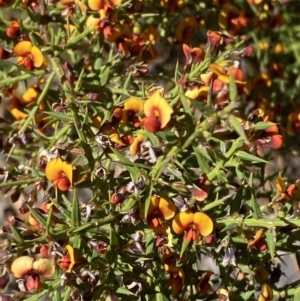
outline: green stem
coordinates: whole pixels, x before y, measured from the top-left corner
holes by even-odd
[[[267,220],[265,219],[258,219],[248,218],[244,219],[240,217],[239,218],[227,217],[228,218],[221,219],[216,221],[216,228],[220,228],[236,223],[249,227],[267,228],[278,227],[284,227],[291,226],[296,228],[300,227],[300,219],[291,219],[289,220],[276,218]]]
[[[44,75],[46,71],[44,70],[39,70],[37,71],[14,77],[7,78],[0,81],[0,88],[1,88],[13,83],[18,82],[29,79],[30,78],[37,76],[38,77]]]
[[[36,177],[32,178],[26,179],[15,181],[11,181],[0,183],[0,188],[3,187],[7,187],[20,186],[25,184],[29,185],[32,184],[41,179],[41,177]]]

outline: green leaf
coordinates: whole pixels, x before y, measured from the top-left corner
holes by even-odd
[[[61,294],[56,290],[55,290],[52,295],[51,297],[53,301],[61,301]]]
[[[57,112],[52,112],[48,111],[48,112],[45,111],[44,113],[48,115],[56,120],[65,122],[69,122],[73,121],[72,117],[66,114],[67,113]],[[47,119],[49,118],[44,118]]]
[[[184,239],[182,242],[180,254],[180,257],[181,259],[183,255],[190,243],[190,241],[188,242],[187,243]]]
[[[116,231],[112,228],[114,227],[110,227],[110,246],[115,247],[119,246],[119,243]]]
[[[135,181],[136,180],[137,180],[139,176],[139,170],[136,166],[134,162],[132,162],[128,159],[120,152],[117,150],[113,148],[111,148],[112,151],[116,156],[121,164],[123,164]]]
[[[9,224],[10,226],[11,231],[14,239],[17,244],[22,245],[24,241],[24,239],[22,235],[20,233],[17,228],[16,228],[11,224]]]
[[[237,100],[238,93],[237,88],[237,84],[236,86],[235,80],[232,74],[232,72],[230,72],[229,76],[230,80],[229,85],[229,99],[233,102]]]
[[[244,151],[239,151],[235,153],[236,156],[242,160],[249,161],[252,163],[265,163],[269,162],[265,160],[253,155],[248,153]]]
[[[47,227],[47,223],[45,218],[36,210],[32,208],[28,205],[27,206],[27,207],[29,210],[31,214],[38,222],[45,230]]]
[[[78,193],[77,189],[74,189],[73,198],[72,206],[71,219],[73,226],[78,227],[81,223],[81,216],[80,211],[78,198],[77,193]]]
[[[254,195],[254,191],[252,188],[251,191],[250,206],[252,210],[252,214],[255,219],[257,219],[261,218],[262,214],[261,213],[260,208],[256,200],[255,193]]]
[[[132,197],[128,198],[130,199],[127,199],[126,203],[122,208],[120,211],[121,214],[125,214],[136,205],[137,202],[136,198]]]
[[[210,167],[207,161],[204,156],[203,156],[199,150],[199,147],[197,146],[193,146],[194,151],[200,168],[202,172],[206,174],[210,172]]]
[[[145,231],[146,236],[145,240],[146,254],[147,255],[152,254],[154,249],[155,239],[153,234],[152,231],[148,230],[149,231]]]
[[[124,287],[118,287],[116,291],[116,293],[122,294],[125,295],[135,296],[136,295],[131,292],[131,291]]]
[[[266,239],[268,246],[269,252],[271,256],[271,259],[274,259],[275,253],[276,237],[276,233],[275,228],[271,228],[265,232]]]
[[[228,120],[228,121],[230,125],[235,131],[243,140],[247,142],[248,140],[244,130],[240,122],[236,116],[232,114],[230,114]]]
[[[250,299],[254,293],[255,291],[253,290],[251,291],[250,291],[243,293],[239,294],[239,296],[242,300],[246,300],[245,301]]]
[[[100,85],[103,86],[106,84],[110,73],[110,67],[106,66],[105,66],[102,71],[100,75]]]
[[[242,170],[240,165],[236,165],[235,170],[236,174],[240,180],[243,180],[245,178],[245,174],[244,174],[243,170]]]
[[[224,232],[229,231],[235,229],[239,226],[239,223],[235,222],[237,223],[233,223],[228,225],[223,228],[220,232]]]
[[[255,130],[263,130],[271,126],[276,125],[275,123],[271,122],[259,122],[254,125]]]
[[[244,187],[242,185],[237,192],[235,196],[230,205],[230,214],[238,213],[241,207],[243,200],[244,191]]]

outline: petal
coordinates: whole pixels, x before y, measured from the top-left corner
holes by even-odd
[[[69,267],[67,271],[68,272],[70,273],[71,272],[73,267],[75,263],[75,256],[74,249],[71,245],[67,245],[66,248],[69,254],[70,258],[70,263]]]
[[[159,201],[160,197],[158,196],[152,196],[150,200],[150,205],[148,211],[148,216],[152,214],[152,212],[153,212],[160,207],[158,207],[159,205]]]
[[[29,41],[20,41],[15,47],[13,52],[15,56],[19,56],[23,57],[28,55],[30,54],[33,47],[32,43]]]
[[[44,61],[44,57],[40,49],[36,46],[32,46],[31,55],[32,55],[32,59],[34,63],[34,66],[37,68],[41,67],[43,65]]]
[[[112,129],[108,131],[109,135],[109,139],[113,142],[117,143],[119,145],[123,146],[125,145],[123,141],[121,139],[120,135],[116,129]]]
[[[214,74],[219,75],[223,75],[225,74],[225,70],[218,64],[209,64],[208,67]]]
[[[276,178],[276,182],[275,186],[277,190],[281,193],[284,193],[285,191],[285,186],[284,181],[282,177],[278,177]]]
[[[87,18],[86,23],[87,28],[91,29],[95,29],[96,30],[92,31],[93,34],[97,34],[101,32],[100,31],[99,25],[101,20],[98,18],[96,18],[91,15]]]
[[[147,117],[152,117],[157,116],[157,113],[161,124],[161,128],[164,128],[170,120],[171,118],[171,114],[173,113],[173,109],[167,101],[167,100],[163,98],[159,92],[160,91],[156,91],[144,104],[144,112]]]
[[[158,205],[159,209],[166,220],[173,218],[176,212],[176,207],[172,202],[168,201],[161,197],[159,199],[159,203]]]
[[[142,121],[141,122],[142,126],[144,126],[144,127],[148,132],[155,133],[161,130],[162,126],[161,127],[161,123],[156,117],[152,116],[148,116],[150,117],[144,117]]]
[[[62,163],[62,169],[65,176],[66,176],[70,183],[73,183],[73,166],[70,162],[64,161]]]
[[[19,121],[20,120],[27,118],[28,114],[27,113],[23,113],[23,112],[16,108],[12,108],[14,109],[11,109],[11,113],[15,118],[15,119]]]
[[[192,62],[195,63],[197,63],[204,59],[205,55],[205,53],[203,49],[198,47],[194,47],[196,48],[192,48],[191,54],[192,58]]]
[[[186,63],[189,63],[191,58],[191,48],[186,44],[184,44],[182,45],[184,54],[186,59]]]
[[[198,230],[202,236],[207,236],[211,234],[213,230],[213,222],[209,216],[201,212],[198,212],[194,214],[194,224],[197,226]]]
[[[139,98],[134,97],[130,97],[129,99],[125,101],[124,106],[124,110],[132,110],[136,112],[140,112],[143,111],[144,104],[143,103]]]
[[[20,100],[22,104],[27,104],[33,102],[37,100],[40,94],[37,90],[32,87],[29,87],[25,92],[23,95],[21,100]]]
[[[210,30],[207,32],[208,46],[211,51],[214,51],[216,47],[218,47],[222,37],[221,36],[218,32],[214,31],[210,31]]]
[[[91,9],[96,11],[100,11],[99,10],[104,8],[104,1],[102,0],[88,0],[88,5],[90,8]]]
[[[213,72],[207,72],[209,73],[202,74],[201,73],[200,78],[206,86],[210,86],[211,82],[213,78],[214,74]]]
[[[194,219],[194,213],[193,213],[189,211],[184,211],[186,212],[179,212],[174,218],[172,224],[173,231],[177,234],[181,234],[182,233],[187,229],[189,225],[193,223]]]
[[[69,180],[67,178],[63,177],[62,177],[57,180],[53,182],[53,186],[58,188],[58,189],[62,191],[66,191],[70,188],[71,184]]]
[[[130,148],[130,154],[134,156],[135,155],[138,153],[140,145],[143,141],[144,140],[144,136],[142,135],[138,135],[134,140]]]
[[[20,256],[12,262],[11,268],[10,268],[13,275],[17,278],[23,278],[26,274],[30,272],[33,266],[34,258],[33,258],[29,256]]]
[[[208,197],[208,193],[200,188],[198,188],[192,187],[194,188],[190,188],[189,190],[197,201],[203,201]]]
[[[267,144],[266,145],[266,146],[271,148],[272,149],[280,149],[282,147],[283,143],[283,137],[280,135],[274,135],[270,137],[270,142],[269,140]]]
[[[61,178],[62,177],[63,167],[63,161],[59,158],[49,161],[45,169],[45,174],[48,180],[51,181],[55,181]]]
[[[54,274],[55,270],[55,266],[54,265],[49,259],[45,258],[40,258],[33,263],[33,270],[40,275],[41,275],[45,277],[50,277]]]

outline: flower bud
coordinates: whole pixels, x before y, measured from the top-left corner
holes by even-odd
[[[114,204],[118,204],[122,203],[125,199],[125,196],[123,194],[119,193],[114,193],[111,197],[111,203]]]

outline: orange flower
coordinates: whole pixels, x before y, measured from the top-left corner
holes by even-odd
[[[11,269],[12,274],[17,278],[22,278],[27,275],[32,273],[33,272],[39,275],[41,275],[45,277],[50,277],[54,274],[55,270],[55,266],[53,264],[49,259],[45,258],[41,258],[37,260],[29,256],[20,256],[12,262]]]
[[[19,37],[20,33],[20,26],[18,22],[14,20],[12,21],[11,21],[9,26],[6,30],[6,32],[7,36],[11,38],[15,38]]]
[[[41,51],[38,47],[33,45],[30,41],[21,41],[15,46],[13,54],[18,57],[17,61],[19,65],[24,65],[24,66],[27,70],[31,70],[34,68],[41,68],[45,66],[46,64],[46,60]]]
[[[162,97],[160,92],[156,90],[156,92],[152,94],[148,100],[144,103],[144,112],[146,117],[144,117],[142,121],[143,125],[147,131],[155,133],[156,132],[166,127],[171,118],[171,114],[173,113],[173,109],[172,108],[165,98]]]
[[[187,44],[183,44],[183,51],[185,55],[186,59],[184,70],[186,70],[191,66],[189,65],[197,63],[204,59],[205,55],[205,51],[202,49],[198,47],[190,48]]]
[[[260,229],[257,231],[256,232],[254,236],[254,239],[250,239],[247,244],[248,249],[250,249],[254,248],[261,251],[265,251],[267,248],[267,243],[263,236],[265,232],[265,230],[264,229]]]
[[[176,212],[176,206],[172,203],[159,196],[152,196],[151,199],[150,206],[148,212],[147,218],[147,222],[150,228],[155,228],[162,225],[162,221],[164,220],[168,220],[174,217],[174,216]]]
[[[186,17],[177,27],[175,31],[175,36],[176,34],[177,41],[182,42],[189,42],[191,38],[191,37],[198,25],[196,20],[195,17]]]
[[[255,141],[255,144],[258,146],[268,147],[272,149],[279,149],[282,147],[283,143],[283,136],[281,135],[279,135],[279,130],[277,125],[273,125],[263,130],[263,131],[260,138]]]
[[[207,40],[208,48],[212,51],[216,50],[220,46],[224,46],[224,47],[228,44],[234,41],[234,38],[231,37],[215,31],[210,31],[210,29],[207,33]]]
[[[140,123],[138,118],[136,115],[143,111],[144,105],[142,101],[138,98],[134,97],[130,97],[130,98],[126,100],[124,104],[124,108],[122,110],[122,118],[120,122],[121,125],[126,125],[128,121],[132,122],[135,128],[140,126]]]
[[[173,220],[172,225],[173,231],[177,234],[182,234],[184,231],[185,233],[184,241],[188,242],[193,239],[197,244],[199,241],[199,234],[205,237],[211,234],[213,230],[213,223],[209,216],[208,217],[205,213],[199,212],[194,213],[190,211],[184,211],[186,212],[181,212],[177,214]]]
[[[122,0],[88,0],[88,4],[91,9],[97,11],[98,11],[102,9],[106,12],[109,8],[110,9],[114,10],[117,5],[121,4]]]
[[[62,191],[66,191],[71,187],[73,180],[73,166],[70,162],[63,161],[59,158],[49,161],[48,161],[45,171],[46,176],[48,180],[53,182],[53,186],[58,188]]]

